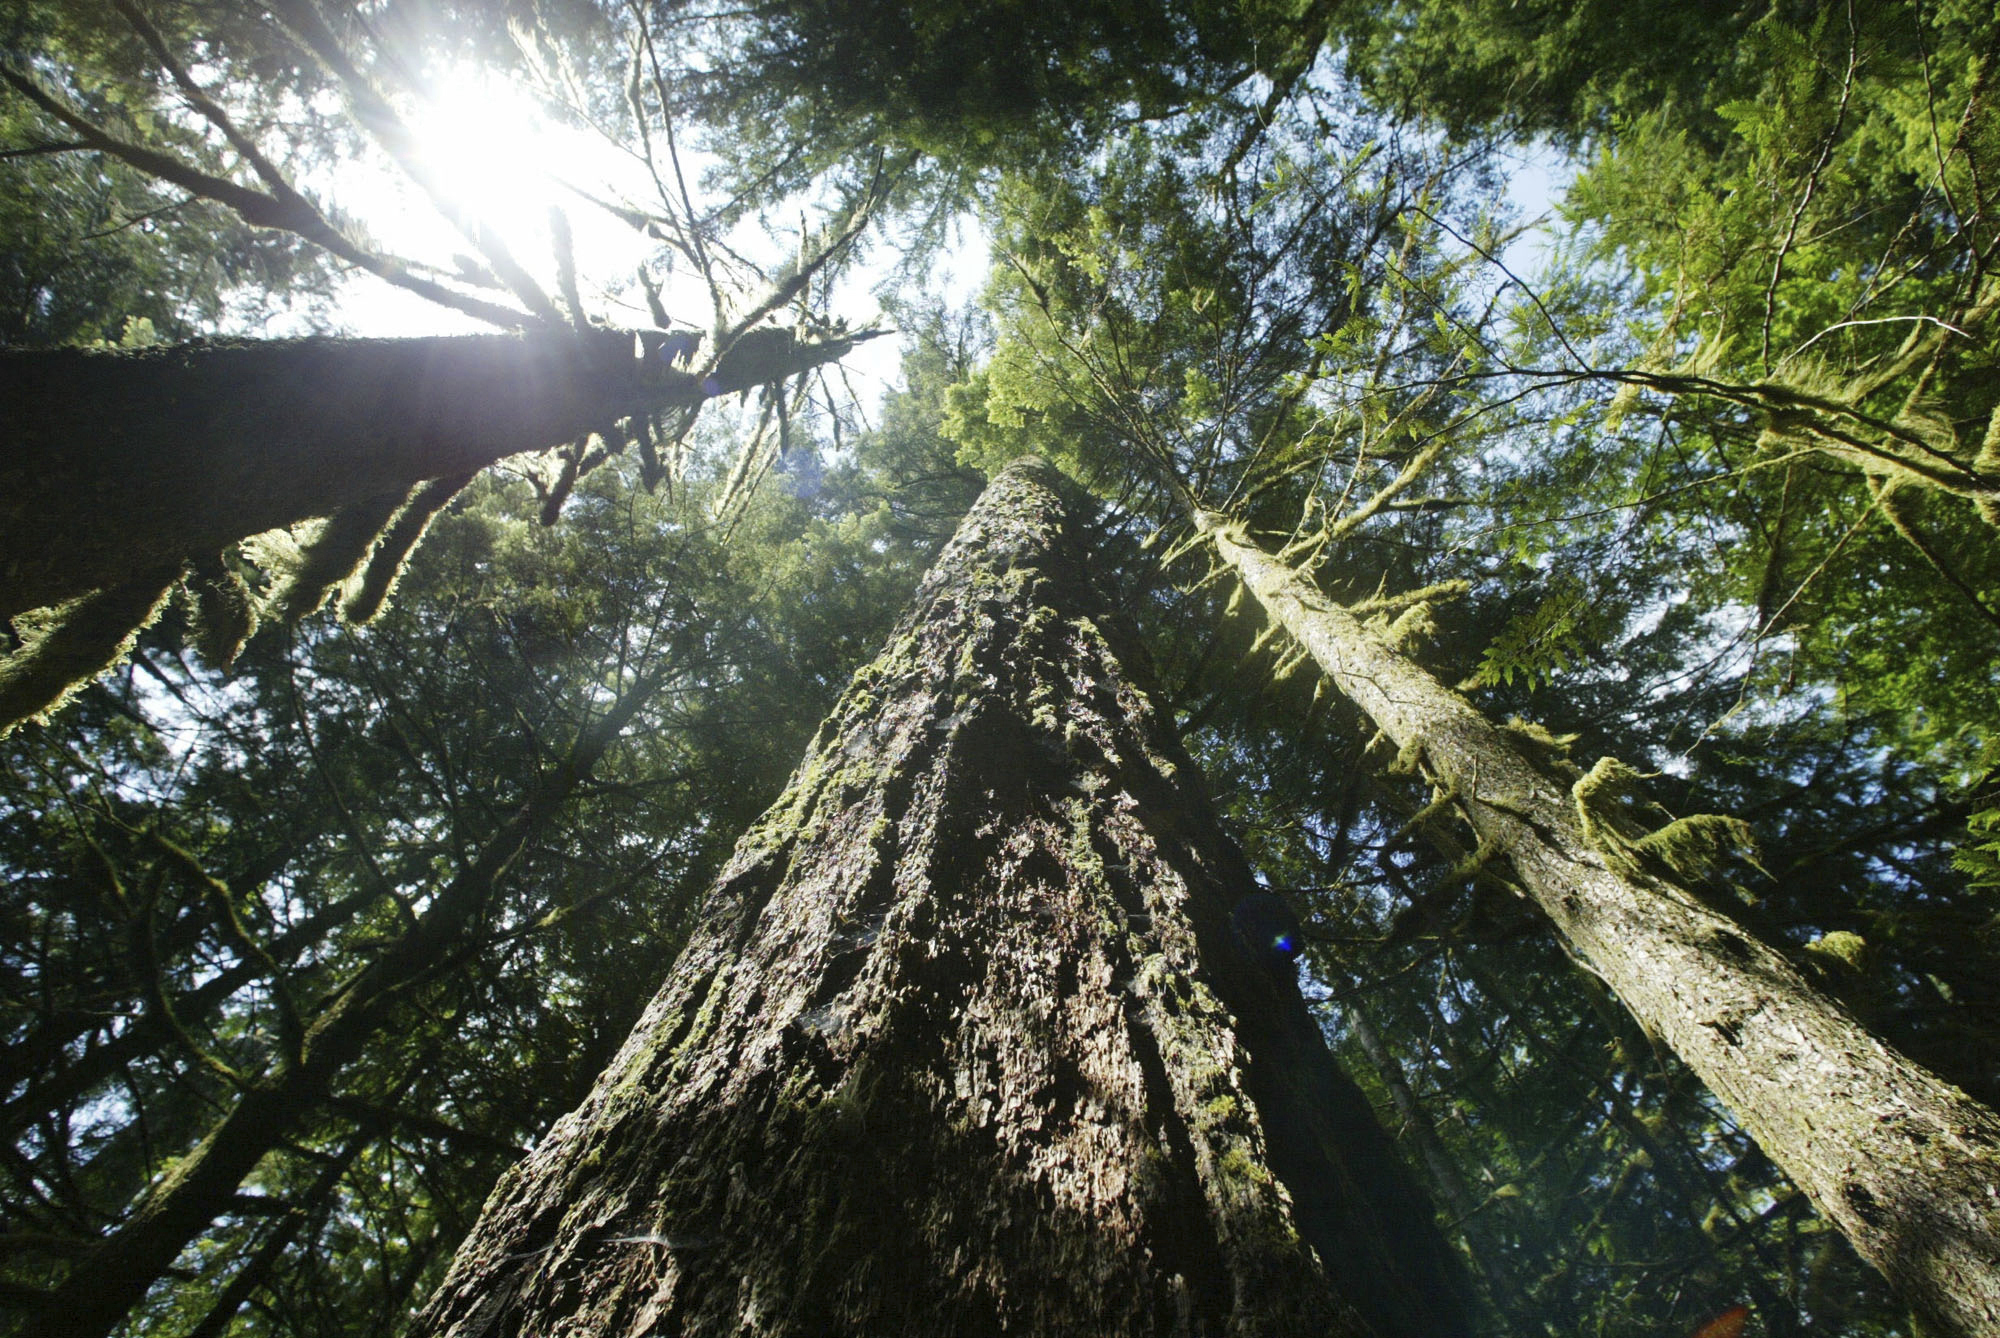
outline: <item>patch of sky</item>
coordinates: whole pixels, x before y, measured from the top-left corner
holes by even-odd
[[[558,114],[520,80],[464,65],[434,73],[427,96],[402,108],[443,205],[383,154],[370,152],[301,165],[300,183],[375,248],[405,260],[412,270],[467,292],[491,283],[488,264],[445,210],[457,210],[466,226],[487,228],[547,293],[559,290],[559,251],[553,219],[558,211],[571,236],[578,290],[590,318],[620,328],[650,327],[654,321],[636,274],[645,266],[676,326],[708,331],[717,317],[708,287],[695,269],[633,223],[634,216],[684,212],[679,199],[660,199],[670,188],[617,129]],[[822,316],[861,329],[886,325],[885,310],[908,302],[957,308],[969,304],[987,274],[988,237],[970,216],[951,220],[942,228],[946,240],[914,274],[904,271],[896,238],[873,240],[837,278]],[[487,332],[492,327],[460,311],[434,303],[366,273],[349,272],[325,307],[304,303],[256,326],[244,312],[232,317],[242,332],[278,336],[326,331],[358,336],[403,337]],[[829,202],[808,193],[735,224],[712,241],[715,250],[766,274],[778,273],[830,214]],[[859,345],[833,373],[865,416],[900,382],[901,341],[879,338]],[[718,159],[681,142],[681,168],[690,186],[716,174]],[[746,304],[762,296],[754,279],[737,298]],[[694,189],[697,212],[713,209]]]

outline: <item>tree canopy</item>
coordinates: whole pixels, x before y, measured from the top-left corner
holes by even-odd
[[[1872,1265],[1861,1207],[1826,1200],[1546,905],[1525,852],[1481,824],[1495,769],[1461,773],[1346,686],[1244,575],[1258,554],[1493,728],[1576,816],[1593,862],[1676,895],[1986,1113],[2000,1103],[2000,289],[1998,19],[1982,4],[1607,5],[1447,0],[1238,5],[528,3],[524,5],[93,2],[17,6],[0,61],[0,368],[18,463],[0,463],[7,725],[0,845],[0,996],[12,1153],[0,1178],[0,1316],[24,1329],[88,1297],[96,1332],[394,1335],[437,1282],[497,1176],[589,1090],[690,931],[697,899],[991,474],[1035,451],[1091,492],[1087,562],[1153,660],[1171,713],[1262,886],[1300,918],[1319,1023],[1416,1170],[1477,1285],[1481,1330],[1522,1336],[1977,1332]],[[516,144],[522,214],[470,200],[431,136],[436,91],[471,70],[624,165],[605,173]],[[440,325],[352,327],[362,291],[393,291]],[[859,364],[894,328],[901,372],[879,393]],[[983,286],[962,300],[943,276],[983,262]]]

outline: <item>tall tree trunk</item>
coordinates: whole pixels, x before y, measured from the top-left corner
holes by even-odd
[[[781,799],[742,840],[665,986],[591,1094],[502,1182],[413,1332],[431,1338],[551,1332],[798,1335],[1177,1334],[1451,1335],[1467,1332],[1451,1258],[1359,1091],[1335,1069],[1285,956],[1243,929],[1254,884],[1141,683],[1112,648],[1047,464],[1024,460],[1000,474],[943,554],[883,654],[855,677]]]
[[[1454,796],[1488,853],[1504,853],[1563,939],[1650,1033],[1660,1036],[1731,1110],[1764,1150],[1940,1335],[1967,1338],[2000,1334],[2000,1116],[1881,1042],[1835,1001],[1813,988],[1787,960],[1659,870],[1634,869],[1595,842],[1570,784],[1541,765],[1519,741],[1376,636],[1291,567],[1267,554],[1232,523],[1199,511],[1195,521],[1270,614],[1302,644],[1336,685],[1407,755],[1415,755]]]

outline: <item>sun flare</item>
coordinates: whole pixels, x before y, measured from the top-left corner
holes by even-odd
[[[447,276],[456,287],[490,291],[505,303],[519,301],[503,282],[499,255],[547,292],[555,292],[559,264],[550,211],[560,210],[570,233],[578,281],[588,316],[631,321],[625,286],[654,244],[589,200],[627,197],[648,183],[632,180],[633,160],[606,137],[564,122],[520,82],[464,65],[443,67],[431,76],[424,97],[401,110],[412,148],[406,170],[380,157],[368,165],[349,164],[336,176],[330,192],[383,248]],[[373,281],[357,278],[339,304],[344,324],[360,332],[391,335],[486,327]]]
[[[462,210],[503,234],[511,245],[523,246],[547,237],[547,211],[561,192],[554,173],[564,164],[573,166],[586,157],[582,135],[551,120],[532,96],[512,82],[464,67],[448,70],[434,81],[427,97],[410,118],[423,169],[444,196],[447,207]]]

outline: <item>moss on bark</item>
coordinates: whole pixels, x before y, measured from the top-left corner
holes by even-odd
[[[1748,841],[1747,827],[1731,819],[1682,820],[1645,837],[1626,832],[1619,800],[1637,774],[1608,760],[1580,779],[1546,763],[1546,750],[1517,730],[1501,729],[1222,517],[1197,512],[1195,522],[1260,602],[1409,761],[1432,774],[1477,833],[1481,860],[1504,856],[1569,949],[1599,977],[1649,1033],[1665,1040],[1868,1262],[1880,1270],[1933,1333],[1951,1338],[1987,1338],[2000,1331],[2000,1116],[1885,1044],[1780,953],[1713,908],[1686,885],[1687,872]]]
[[[1359,1091],[1335,1069],[1289,969],[1245,948],[1230,927],[1231,907],[1255,888],[1084,575],[1049,466],[1023,461],[1000,475],[945,552],[883,654],[852,681],[781,798],[743,840],[709,897],[701,926],[646,1015],[592,1092],[501,1185],[415,1330],[425,1338],[535,1332],[734,1334],[1448,1335],[1466,1332],[1452,1261]]]

